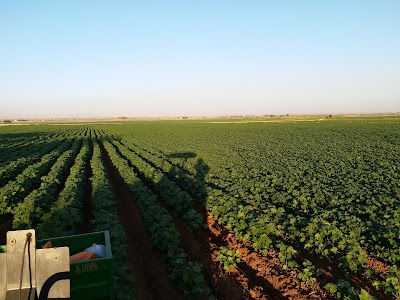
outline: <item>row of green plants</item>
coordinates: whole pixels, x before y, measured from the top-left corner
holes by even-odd
[[[153,245],[161,252],[163,257],[168,263],[171,277],[182,290],[186,298],[191,299],[198,299],[202,298],[210,293],[209,289],[206,285],[201,269],[201,264],[187,260],[187,254],[182,247],[179,232],[174,224],[171,216],[168,212],[158,201],[155,195],[150,192],[139,178],[138,175],[133,172],[132,168],[127,161],[120,156],[112,144],[106,140],[102,140],[104,146],[112,162],[137,202],[138,207],[142,214],[147,228],[150,233]]]
[[[61,154],[69,149],[71,145],[71,140],[65,140],[64,142],[60,142],[60,145],[56,149],[42,157],[40,161],[25,168],[14,180],[10,181],[0,189],[0,215],[11,214],[15,206],[19,203],[33,190],[40,186],[41,182],[41,177],[47,173],[53,164]]]
[[[0,165],[1,169],[9,163],[14,160],[24,157],[28,157],[35,153],[42,152],[42,148],[47,147],[52,144],[54,147],[62,141],[68,139],[72,140],[73,139],[83,137],[83,129],[77,130],[66,129],[50,130],[50,126],[46,126],[41,129],[47,128],[38,134],[38,133],[34,128],[30,131],[18,134],[17,132],[21,129],[13,129],[17,131],[15,134],[22,137],[19,138],[25,141],[20,143],[22,144],[16,145],[10,144],[9,147],[0,150]]]
[[[51,205],[50,210],[42,215],[36,229],[41,239],[45,239],[53,237],[73,235],[79,232],[79,227],[82,221],[82,216],[85,187],[88,184],[86,179],[85,170],[88,163],[91,152],[90,140],[84,139],[80,150],[74,161],[74,163],[70,169],[70,173],[66,180],[63,188],[55,202]]]
[[[44,144],[50,142],[54,140],[59,140],[63,138],[63,134],[59,132],[55,133],[54,132],[49,134],[39,134],[35,133],[27,135],[28,134],[23,134],[11,140],[7,143],[4,141],[0,142],[1,144],[0,150],[2,154],[0,159],[0,163],[7,162],[11,157],[22,156],[21,154],[28,153],[27,149],[37,149]],[[14,140],[19,140],[15,143]]]
[[[12,212],[13,216],[13,228],[16,229],[32,228],[36,226],[44,213],[49,211],[52,204],[58,196],[57,191],[60,191],[64,185],[64,182],[77,154],[81,148],[82,140],[75,140],[72,144],[70,149],[66,151],[59,156],[46,175],[42,176],[40,186],[32,191],[19,203],[15,206]]]
[[[0,151],[2,152],[5,150],[12,150],[10,149],[16,150],[21,148],[22,147],[26,148],[27,147],[35,143],[43,138],[43,135],[37,134],[38,133],[34,134],[33,134],[28,137],[25,135],[17,135],[16,137],[10,138],[5,138],[0,141]]]
[[[170,206],[172,211],[179,217],[183,219],[186,225],[192,229],[197,231],[203,228],[202,216],[193,208],[194,204],[194,200],[186,192],[182,190],[163,173],[159,169],[152,166],[151,165],[118,141],[113,141],[112,144],[116,147],[123,157],[127,159],[136,172],[144,177],[146,183],[150,185],[155,192]]]
[[[5,166],[0,169],[0,187],[2,187],[19,174],[28,166],[37,162],[42,157],[37,153],[34,154],[34,155],[26,157],[22,157],[16,160],[12,161],[11,161]],[[47,153],[47,149],[42,152]]]
[[[52,151],[60,145],[60,140],[53,140],[36,147],[33,146],[25,148],[25,151],[19,153],[19,156],[14,160],[7,158],[7,162],[0,168],[0,188],[7,184],[8,182],[13,180],[17,176],[22,173],[24,169],[31,165],[36,163],[45,155]],[[3,154],[3,158],[7,156],[7,154]]]
[[[326,284],[324,288],[330,292],[331,294],[335,295],[337,299],[350,300],[376,300],[376,297],[370,295],[367,291],[363,289],[359,292],[348,282],[346,280],[340,279],[335,283],[330,283]]]
[[[194,176],[185,171],[181,168],[169,162],[166,158],[156,154],[151,151],[151,148],[142,148],[134,144],[133,141],[129,140],[122,139],[120,142],[126,145],[131,150],[154,167],[158,168],[171,180],[178,184],[180,188],[188,192],[193,199],[194,199],[196,203],[205,205],[204,200],[207,194],[206,191],[204,181],[196,177],[198,172],[196,172],[196,176]],[[196,163],[197,169],[202,165],[197,161]]]

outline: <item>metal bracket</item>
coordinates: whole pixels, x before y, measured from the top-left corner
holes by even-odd
[[[38,295],[41,300],[54,298],[63,299],[70,299],[69,262],[69,247],[64,247],[36,250],[36,239],[35,230],[29,230],[11,231],[7,232],[7,247],[6,253],[0,253],[0,300],[18,300],[25,299],[34,300],[38,290]]]
[[[36,247],[35,230],[21,230],[19,231],[11,231],[7,232],[7,238],[6,273],[7,285],[6,300],[11,300],[28,299],[29,291],[31,294],[30,300],[34,300],[35,293],[36,273]],[[27,235],[30,234],[29,243],[27,241]],[[32,290],[30,287],[30,281],[32,284]],[[28,249],[30,252],[30,256],[28,256]],[[29,260],[31,268],[29,271]]]

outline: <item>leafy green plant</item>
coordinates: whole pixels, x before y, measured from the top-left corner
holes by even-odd
[[[316,268],[310,261],[307,260],[303,262],[304,269],[298,274],[298,278],[303,281],[309,285],[311,285],[315,283],[317,279],[315,278],[322,274],[322,271]]]
[[[366,264],[368,260],[368,256],[365,250],[363,249],[359,246],[355,246],[351,249],[349,250],[345,256],[342,256],[340,260],[342,265],[346,268],[348,268],[352,271],[356,271],[359,267],[364,265]]]
[[[362,289],[360,293],[358,293],[350,283],[341,279],[335,284],[333,283],[329,283],[324,286],[324,288],[334,295],[339,299],[348,300],[376,300],[376,298],[368,293],[366,290]]]
[[[297,251],[291,246],[286,246],[286,245],[282,243],[278,243],[277,246],[279,249],[278,258],[280,262],[284,263],[284,265],[288,265],[286,264],[297,255]]]
[[[300,265],[294,260],[289,260],[291,261],[288,261],[286,265],[287,265],[288,268],[295,269],[299,269]]]
[[[235,251],[230,250],[229,248],[225,246],[221,246],[219,249],[220,253],[217,257],[217,260],[219,260],[223,267],[225,271],[229,272],[236,268],[238,262],[239,264],[240,262],[240,258],[241,254],[239,250]]]
[[[64,188],[60,193],[57,200],[53,203],[49,212],[43,214],[39,223],[36,229],[41,239],[57,236],[70,235],[74,234],[78,231],[79,225],[82,221],[83,201],[85,182],[85,168],[88,162],[88,158],[90,150],[90,141],[86,139],[83,142],[82,147],[78,155],[76,156],[74,164],[70,170],[70,174],[66,180]]]
[[[385,294],[394,296],[396,300],[400,300],[400,273],[397,267],[398,266],[392,265],[394,266],[388,267],[388,273],[384,279],[385,280],[378,280],[373,283],[373,285],[378,289],[383,289]]]
[[[378,272],[371,268],[366,268],[363,272],[364,275],[368,278],[370,278],[378,274]]]
[[[210,292],[209,288],[205,285],[203,276],[201,272],[202,265],[198,263],[194,262],[187,262],[185,257],[181,258],[174,259],[173,267],[171,271],[171,278],[179,282],[179,286],[181,287],[184,292],[185,297],[189,299],[197,299],[202,298],[202,295],[208,295]]]
[[[351,285],[350,283],[344,280],[341,279],[340,278],[336,284],[332,283],[329,283],[324,286],[325,290],[326,289],[331,293],[335,295],[338,299],[353,300],[358,300],[359,298],[357,293],[355,289]]]
[[[366,290],[362,289],[361,288],[361,293],[359,295],[359,299],[362,300],[376,300],[376,297],[373,296],[369,294]]]

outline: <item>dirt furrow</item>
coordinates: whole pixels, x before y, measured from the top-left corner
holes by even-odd
[[[80,233],[86,233],[91,231],[91,227],[90,220],[92,220],[92,209],[91,205],[92,191],[92,183],[90,179],[93,175],[92,169],[90,163],[91,160],[93,155],[93,145],[94,144],[90,143],[90,153],[87,158],[85,164],[85,183],[83,199],[83,216],[82,221],[80,227]]]

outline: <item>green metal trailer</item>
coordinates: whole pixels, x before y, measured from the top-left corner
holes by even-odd
[[[70,283],[70,299],[75,300],[111,300],[115,299],[115,295],[113,281],[113,268],[111,244],[109,231],[98,232],[69,236],[59,237],[36,241],[36,249],[41,249],[46,242],[51,241],[53,248],[64,247],[68,247],[70,256],[83,251],[94,243],[100,245],[104,245],[106,250],[106,255],[102,258],[93,259],[85,261],[70,263],[69,267]],[[7,246],[0,246],[0,253],[7,253]]]

